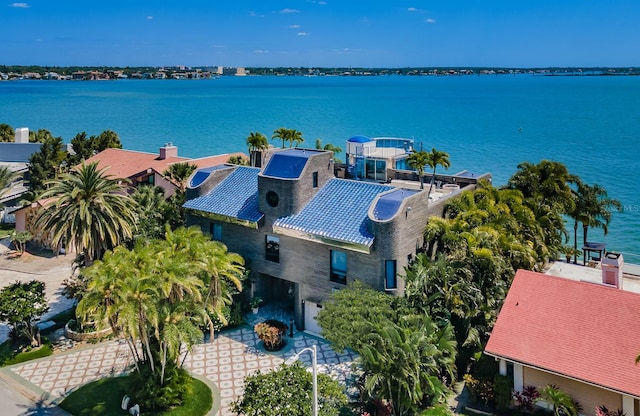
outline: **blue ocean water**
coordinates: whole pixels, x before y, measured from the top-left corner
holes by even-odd
[[[0,82],[0,122],[33,130],[44,128],[67,141],[81,131],[94,135],[108,129],[116,131],[127,149],[155,152],[166,142],[174,142],[182,156],[195,157],[246,150],[245,139],[251,131],[260,131],[268,137],[279,127],[294,128],[302,132],[307,146],[313,147],[317,138],[344,148],[346,139],[354,135],[411,137],[425,149],[436,148],[450,154],[452,173],[465,169],[480,173],[491,172],[497,185],[504,184],[522,161],[538,162],[543,159],[558,160],[587,182],[600,184],[624,205],[624,212],[615,214],[606,237],[599,230],[590,231],[590,240],[606,241],[608,249],[622,251],[629,262],[640,263],[640,196],[635,181],[640,155],[640,76],[566,76],[500,75],[496,76],[429,77],[391,76],[365,77],[225,77],[207,80],[129,80],[93,82],[47,81]]]

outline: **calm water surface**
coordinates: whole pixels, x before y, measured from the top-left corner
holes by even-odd
[[[251,131],[260,131],[268,137],[279,127],[294,128],[302,132],[308,146],[313,147],[316,139],[344,147],[345,140],[354,135],[411,137],[428,151],[433,146],[450,154],[452,173],[465,169],[479,173],[492,172],[496,185],[504,184],[522,161],[538,162],[543,159],[558,160],[588,182],[605,186],[612,197],[620,200],[625,207],[624,213],[615,214],[607,237],[593,231],[593,239],[604,240],[610,249],[622,251],[629,262],[640,263],[640,195],[636,189],[635,179],[640,153],[640,77],[556,77],[523,75],[503,76],[423,77],[226,77],[209,80],[139,80],[94,82],[44,81],[0,82],[0,122],[33,130],[44,128],[67,141],[81,131],[94,136],[107,129],[117,131],[126,149],[154,152],[167,141],[178,145],[180,155],[192,157],[246,150],[245,139]]]

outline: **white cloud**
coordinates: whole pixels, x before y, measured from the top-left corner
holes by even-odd
[[[30,7],[29,4],[22,2],[18,2],[10,4],[10,7],[19,8],[28,8]]]
[[[255,13],[257,12],[251,11],[250,10],[249,15],[252,17],[264,17],[264,15],[260,14]]]
[[[153,16],[150,16],[150,15],[145,18],[148,20],[153,20]]]
[[[427,23],[436,23],[436,20],[431,18],[429,18],[424,21]]]
[[[413,7],[409,7],[407,10],[410,12],[414,12],[418,10],[417,9]]]
[[[294,29],[296,29],[302,27],[298,24],[293,24],[295,25],[290,25],[289,28]]]
[[[297,35],[300,36],[309,36],[310,34],[306,32],[298,32]]]
[[[258,54],[267,54],[270,52],[267,50],[254,50],[253,53]]]
[[[280,11],[281,14],[300,13],[302,12],[298,11],[300,10],[294,9],[285,8]]]

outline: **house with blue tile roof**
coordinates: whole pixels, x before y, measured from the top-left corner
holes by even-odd
[[[397,295],[403,293],[404,285],[400,275],[423,245],[423,232],[428,216],[441,214],[447,197],[460,191],[438,190],[431,193],[442,197],[428,200],[428,192],[411,185],[410,181],[395,183],[335,178],[333,152],[298,148],[277,150],[267,153],[262,168],[224,165],[196,170],[189,180],[185,207],[188,225],[197,225],[214,239],[223,242],[229,250],[243,256],[251,273],[249,284],[252,296],[261,296],[266,303],[277,302],[293,310],[297,328],[320,334],[320,330],[314,318],[331,292],[344,288],[351,282],[359,280],[376,289]]]

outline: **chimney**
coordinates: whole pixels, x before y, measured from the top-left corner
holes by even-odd
[[[178,155],[178,148],[175,146],[170,142],[164,145],[164,146],[160,148],[159,153],[159,158],[160,160],[164,160],[173,157],[177,157]]]
[[[607,252],[604,256],[601,262],[602,276],[602,283],[608,285],[614,286],[617,288],[622,289],[623,283],[623,257],[621,253]]]
[[[25,127],[21,128],[16,128],[15,131],[15,137],[14,142],[17,143],[29,143],[29,129]]]

